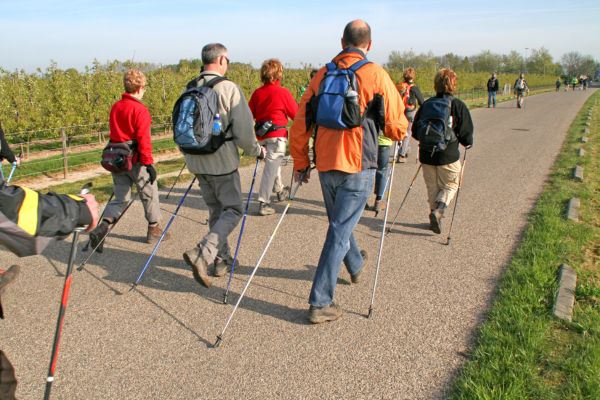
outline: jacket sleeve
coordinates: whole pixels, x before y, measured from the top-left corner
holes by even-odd
[[[7,142],[3,131],[1,127],[0,128],[0,161],[5,158],[8,162],[12,163],[16,161],[16,159]]]
[[[456,123],[454,131],[460,144],[466,147],[473,145],[473,140],[474,128],[472,120],[471,115],[466,105],[462,101],[454,99],[453,104],[453,116]]]
[[[257,141],[254,132],[254,119],[247,102],[240,88],[232,82],[223,82],[222,85],[226,84],[230,85],[229,90],[221,92],[221,104],[226,104],[228,108],[227,112],[228,122],[228,126],[231,126],[231,130],[235,144],[242,149],[247,156],[258,156],[260,153],[260,146]]]
[[[310,166],[309,151],[309,142],[312,135],[312,127],[306,125],[307,109],[307,105],[312,98],[318,93],[318,84],[323,78],[326,69],[324,66],[312,79],[301,98],[289,135],[289,146],[290,154],[294,161],[294,171],[300,171]]]
[[[379,83],[379,93],[381,93],[384,101],[385,121],[384,135],[389,138],[395,141],[399,141],[405,138],[408,126],[408,121],[405,116],[404,112],[405,108],[402,100],[396,87],[386,71],[382,68],[378,71]]]
[[[136,133],[137,149],[139,156],[140,163],[143,165],[148,165],[153,164],[151,134],[151,126],[152,120],[149,112],[145,107],[136,115]]]
[[[423,95],[418,86],[414,85],[412,89],[413,92],[417,100],[419,106],[421,106],[424,102],[425,101]]]

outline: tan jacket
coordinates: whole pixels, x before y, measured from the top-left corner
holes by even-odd
[[[260,152],[260,147],[255,137],[254,130],[254,120],[245,98],[240,88],[234,83],[230,81],[224,81],[219,83],[213,88],[219,96],[219,112],[223,125],[223,129],[227,129],[231,125],[228,134],[233,136],[233,140],[225,142],[214,154],[198,155],[184,154],[188,170],[194,174],[209,175],[224,175],[232,173],[238,169],[240,157],[238,147],[242,149],[247,156],[258,156]],[[200,73],[199,86],[221,75],[213,71]]]

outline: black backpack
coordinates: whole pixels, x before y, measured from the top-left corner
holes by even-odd
[[[420,143],[420,148],[431,153],[432,157],[436,152],[444,152],[449,144],[457,141],[457,138],[452,127],[451,108],[452,100],[452,96],[445,96],[443,97],[432,97],[425,101],[419,110],[419,118],[414,124],[412,128],[413,134]]]
[[[183,153],[196,155],[211,154],[218,150],[225,142],[234,139],[226,136],[232,124],[225,129],[222,129],[219,135],[212,135],[214,118],[218,111],[218,94],[212,89],[215,85],[227,79],[223,77],[216,77],[201,86],[197,86],[197,79],[188,83],[186,91],[179,97],[174,106],[172,115],[173,127],[173,139]]]

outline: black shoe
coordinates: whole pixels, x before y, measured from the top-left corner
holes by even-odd
[[[436,209],[431,212],[429,216],[430,222],[430,228],[434,233],[439,234],[441,233],[441,224],[442,214],[439,209]]]
[[[19,273],[20,269],[18,265],[12,265],[9,269],[1,273],[0,274],[0,319],[4,319],[4,315],[2,306],[1,301],[1,296],[5,289],[7,285],[15,281]]]
[[[273,201],[275,202],[282,202],[288,199],[288,198],[290,194],[290,188],[289,186],[285,186],[282,190],[276,193],[276,197],[278,199]]]
[[[92,250],[97,247],[96,251],[99,253],[102,253],[105,242],[104,237],[108,234],[109,225],[107,221],[103,221],[89,234],[90,244]]]

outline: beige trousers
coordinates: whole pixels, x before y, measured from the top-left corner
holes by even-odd
[[[436,202],[442,202],[448,206],[454,197],[458,189],[462,162],[458,161],[449,164],[436,166],[432,165],[422,164],[423,175],[427,190],[430,209],[433,210],[436,208]]]
[[[268,138],[259,143],[266,148],[266,155],[264,161],[264,167],[258,194],[258,201],[269,204],[271,193],[279,193],[284,187],[281,176],[281,162],[285,156],[287,139],[282,137],[278,138]]]

